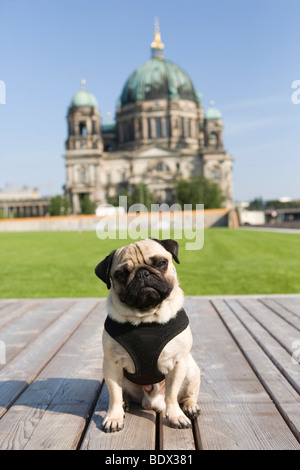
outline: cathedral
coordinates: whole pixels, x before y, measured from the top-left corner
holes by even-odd
[[[207,110],[202,109],[202,95],[195,88],[189,76],[181,67],[165,58],[164,49],[158,24],[156,24],[153,42],[151,44],[151,58],[133,71],[125,83],[117,105],[115,121],[108,119],[102,123],[97,100],[85,87],[85,80],[81,80],[82,88],[73,97],[67,114],[68,130],[65,155],[66,173],[65,191],[70,200],[73,214],[80,213],[82,200],[86,194],[98,205],[107,203],[111,197],[131,192],[142,181],[156,197],[158,203],[173,204],[175,199],[175,186],[178,179],[188,179],[194,176],[202,175],[217,182],[221,188],[224,198],[226,207],[230,208],[232,203],[232,157],[224,150],[222,115],[212,102]]]

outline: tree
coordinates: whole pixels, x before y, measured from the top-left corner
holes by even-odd
[[[119,194],[120,195],[109,196],[107,202],[112,205],[116,207],[120,206],[119,205],[119,196],[124,196],[129,197],[128,194],[127,190],[123,188]]]
[[[255,198],[254,200],[250,202],[248,207],[246,208],[249,210],[254,210],[252,211],[260,210],[264,210],[264,203],[262,198]]]
[[[297,201],[289,201],[285,202],[278,200],[268,200],[270,201],[266,201],[266,208],[269,209],[279,209],[300,208],[300,203]]]
[[[146,206],[148,210],[151,210],[151,204],[155,204],[156,200],[155,195],[149,190],[148,186],[144,183],[138,183],[133,189],[131,193],[123,189],[120,194],[120,196],[127,196],[127,210],[134,204],[142,204]],[[119,206],[119,196],[112,196],[108,198],[108,203],[114,206]]]
[[[82,199],[80,204],[81,208],[81,213],[84,214],[94,214],[96,210],[96,203],[90,200],[90,198],[88,194],[85,194]]]
[[[70,211],[70,203],[68,199],[64,196],[58,195],[59,196],[52,197],[49,202],[49,213],[51,216],[68,215]]]
[[[197,204],[204,204],[205,209],[219,208],[223,207],[224,199],[220,186],[215,182],[206,178],[202,175],[198,177],[193,177],[189,180],[181,179],[177,181],[175,192],[175,202],[180,204],[184,209],[184,204],[192,204],[193,209],[195,209]]]
[[[150,191],[148,187],[145,183],[138,183],[140,184],[136,185],[131,195],[129,195],[128,200],[128,207],[129,207],[134,204],[142,204],[147,207],[148,210],[152,209],[151,208],[151,204],[155,204],[156,200],[155,195],[151,192]]]

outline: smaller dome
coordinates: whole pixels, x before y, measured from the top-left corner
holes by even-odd
[[[205,119],[222,119],[222,115],[220,111],[216,108],[212,104],[207,110],[205,114]]]
[[[106,120],[106,121],[102,123],[101,128],[102,132],[114,132],[116,129],[116,123],[114,121],[110,120]]]
[[[90,93],[86,90],[82,89],[76,93],[73,98],[71,103],[71,107],[98,107],[98,103],[94,95]]]

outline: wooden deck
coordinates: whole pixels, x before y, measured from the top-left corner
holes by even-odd
[[[48,299],[0,300],[0,363],[0,389],[0,449],[75,449],[138,450],[251,449],[300,449],[300,367],[292,357],[300,353],[300,295],[296,296],[212,298],[191,297],[186,299],[185,307],[190,319],[194,339],[193,354],[202,371],[202,384],[199,398],[202,414],[193,424],[193,429],[175,430],[167,426],[163,417],[133,406],[126,416],[124,429],[120,433],[106,434],[100,429],[108,402],[107,388],[103,382],[101,336],[105,315],[105,299]]]

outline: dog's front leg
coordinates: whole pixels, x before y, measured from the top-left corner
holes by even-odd
[[[105,418],[102,424],[102,427],[105,432],[113,432],[120,431],[124,426],[124,420],[123,397],[122,389],[123,373],[123,367],[121,362],[113,363],[104,359],[103,366],[103,370],[104,376],[107,386],[109,393],[109,407]]]
[[[178,396],[180,388],[184,379],[186,375],[187,369],[187,358],[183,358],[175,364],[174,368],[166,376],[166,415],[171,426],[177,428],[187,428],[191,427],[191,422],[187,416],[183,413],[179,405],[178,400]]]

